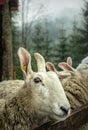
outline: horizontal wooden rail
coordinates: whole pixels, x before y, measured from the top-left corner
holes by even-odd
[[[60,122],[56,122],[52,124],[53,123],[49,122],[35,129],[36,130],[76,130],[82,126],[83,125],[87,123],[88,121],[88,104],[84,105],[86,106],[81,107],[77,110],[72,113],[66,120]]]

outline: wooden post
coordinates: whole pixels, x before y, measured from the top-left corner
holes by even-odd
[[[3,60],[3,52],[2,39],[2,10],[3,8],[1,4],[0,6],[0,82],[2,79],[2,72]]]
[[[2,26],[3,32],[2,31],[3,35],[2,33],[3,37],[3,42],[4,46],[3,51],[3,73],[2,78],[3,80],[8,79],[6,80],[11,79],[13,79],[13,63],[12,48],[12,35],[11,26],[11,22],[9,8],[8,2],[4,5],[3,14],[3,19],[2,24],[3,22]]]

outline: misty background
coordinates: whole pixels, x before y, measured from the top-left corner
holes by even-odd
[[[13,39],[13,43],[14,57],[13,55],[14,61],[14,65],[18,66],[17,65],[19,60],[16,60],[17,55],[16,53],[17,49],[21,46],[25,47],[29,52],[33,55],[34,52],[38,52],[42,54],[45,57],[46,61],[50,61],[54,63],[57,69],[59,69],[57,65],[59,62],[66,61],[67,57],[71,56],[73,60],[73,66],[76,67],[81,61],[84,57],[88,56],[88,25],[87,27],[88,21],[88,0],[84,1],[85,0],[75,0],[77,1],[70,0],[40,0],[19,0],[19,7],[18,11],[14,13],[12,11],[12,23]],[[35,70],[36,70],[35,62],[33,59],[32,63]]]

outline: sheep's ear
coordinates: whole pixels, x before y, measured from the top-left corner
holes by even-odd
[[[45,61],[45,60],[42,55],[38,54],[40,53],[35,53],[34,55],[37,62],[38,71],[41,72],[46,72]]]
[[[27,52],[28,51],[23,48],[21,46],[18,51],[18,55],[20,60],[21,70],[22,70],[25,77],[26,77],[28,73],[32,73],[31,64],[31,57],[29,53]]]
[[[57,71],[53,63],[49,62],[46,62],[46,67],[51,71],[57,72],[55,71]]]
[[[68,64],[64,62],[62,62],[57,65],[63,70],[71,71],[75,71],[75,69],[73,67]]]
[[[57,71],[54,65],[55,64],[50,63],[52,62],[47,62],[46,64],[47,68],[51,71],[53,71],[57,74],[60,79],[63,79],[71,76],[71,75],[68,71],[68,73],[64,71],[58,72],[60,71]]]
[[[68,63],[71,67],[72,65],[72,58],[71,57],[67,57],[67,65]]]

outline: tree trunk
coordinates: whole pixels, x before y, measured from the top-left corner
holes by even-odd
[[[0,82],[2,79],[2,65],[3,67],[2,62],[3,53],[2,40],[2,6],[0,4]]]
[[[6,80],[13,79],[13,62],[12,58],[13,60],[12,51],[12,35],[11,26],[11,22],[9,8],[8,3],[4,6],[3,15],[3,21],[2,25],[3,31],[3,43],[4,47],[3,52],[3,71],[2,80]]]

